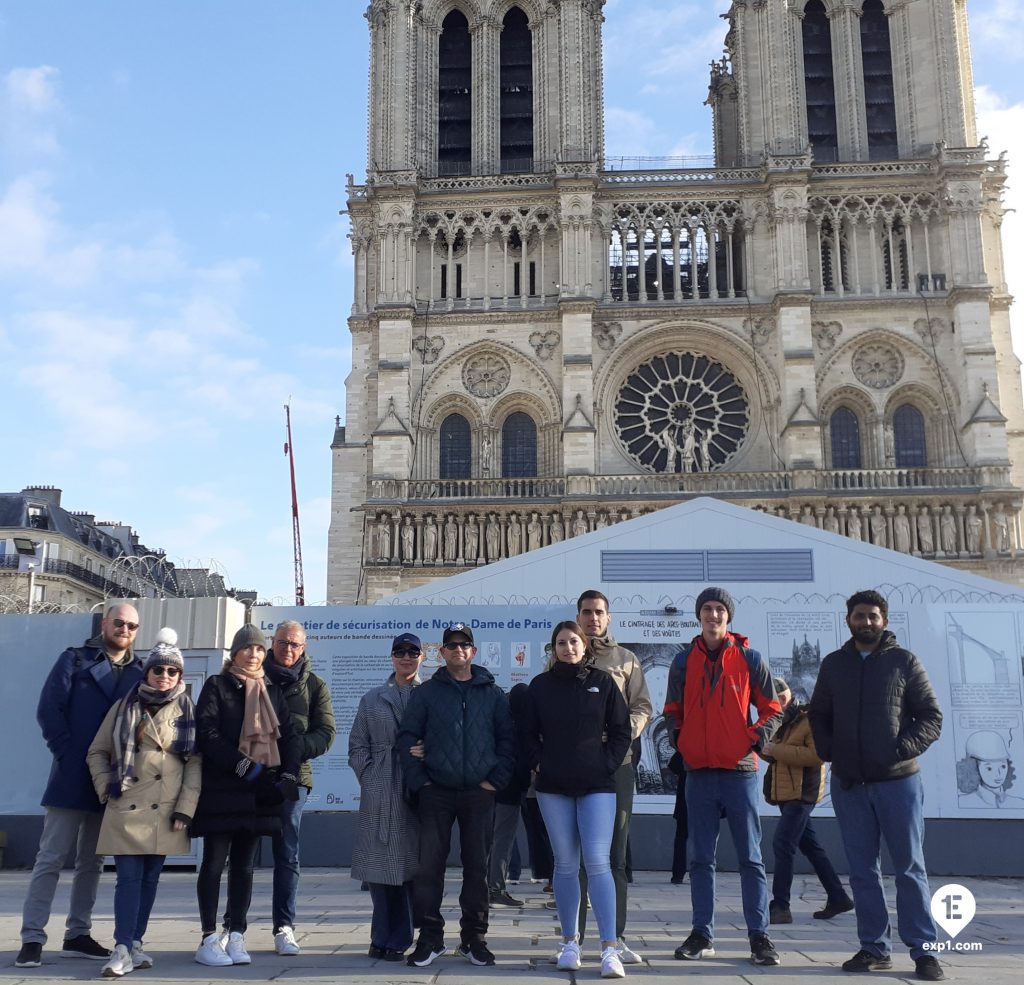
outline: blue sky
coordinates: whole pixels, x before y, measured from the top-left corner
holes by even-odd
[[[363,0],[11,0],[0,7],[0,350],[6,418],[0,434],[0,491],[47,483],[64,489],[63,506],[131,524],[144,541],[181,563],[210,565],[226,573],[231,583],[284,603],[292,597],[290,496],[284,447],[284,402],[292,400],[308,602],[324,599],[333,417],[344,412],[344,380],[350,368],[346,319],[351,302],[351,261],[343,218],[346,172],[365,177],[367,32]],[[607,155],[709,155],[711,114],[705,106],[708,62],[720,56],[727,1],[608,0],[605,33]],[[1024,194],[1012,184],[1024,161],[1024,33],[1018,0],[972,0],[969,6],[981,133],[994,153],[1007,149],[1012,163],[1008,204],[1024,211]],[[1022,219],[1011,213],[1003,226],[1008,258],[1021,257]],[[1024,290],[1024,278],[1010,262],[1010,287]]]

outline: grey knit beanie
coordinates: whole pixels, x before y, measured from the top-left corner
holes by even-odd
[[[178,668],[183,674],[184,670],[183,656],[177,645],[177,633],[172,628],[166,627],[158,631],[155,644],[149,653],[144,665],[144,673],[155,667],[172,666]]]
[[[695,615],[699,620],[701,607],[708,602],[720,602],[727,610],[730,623],[735,613],[735,604],[731,594],[725,589],[720,587],[712,586],[702,591],[697,597],[695,605]]]
[[[252,624],[245,624],[236,632],[231,643],[230,654],[232,658],[239,651],[249,646],[256,645],[260,646],[266,649],[266,639],[265,634]]]

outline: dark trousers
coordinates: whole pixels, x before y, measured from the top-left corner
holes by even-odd
[[[616,938],[622,937],[625,930],[628,883],[626,868],[627,849],[635,786],[635,775],[632,764],[628,763],[619,767],[614,776],[616,800],[615,817],[610,854],[611,869],[615,886],[616,906]],[[579,936],[582,941],[586,927],[587,903],[587,880],[585,868],[580,867],[581,903],[579,917]]]
[[[550,883],[553,876],[553,855],[549,838],[536,797],[524,797],[522,805],[523,819],[526,830],[532,877]]]
[[[226,919],[228,932],[244,933],[247,928],[247,916],[251,900],[254,862],[259,838],[252,832],[236,832],[209,834],[204,837],[204,853],[197,880],[197,894],[203,935],[214,932],[217,928],[221,877],[226,863],[229,869]]]
[[[684,878],[687,872],[687,846],[689,829],[685,795],[686,772],[679,774],[673,816],[675,823],[671,876],[672,880],[680,880]]]
[[[777,906],[789,909],[795,853],[798,849],[809,860],[826,892],[828,902],[841,903],[847,899],[847,894],[827,854],[817,838],[810,817],[814,804],[797,801],[788,801],[780,804],[781,817],[773,836],[774,874],[772,886],[772,902]]]
[[[420,850],[420,866],[414,881],[414,910],[420,921],[420,940],[435,946],[443,945],[445,923],[441,913],[444,890],[444,876],[454,822],[459,821],[460,847],[463,878],[460,900],[462,915],[460,923],[462,944],[484,941],[488,928],[489,900],[487,870],[494,825],[494,793],[480,787],[458,790],[430,784],[419,790]]]
[[[405,951],[411,945],[413,937],[412,894],[412,882],[408,881],[402,885],[368,884],[373,908],[371,927],[371,943],[379,949]]]

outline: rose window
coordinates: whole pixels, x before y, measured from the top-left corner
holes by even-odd
[[[506,389],[510,381],[511,372],[508,362],[497,354],[482,354],[467,361],[463,368],[463,382],[466,390],[477,397],[490,398],[497,396]]]
[[[904,370],[904,360],[899,351],[890,345],[877,343],[862,346],[854,354],[852,360],[852,368],[858,380],[867,385],[877,389],[881,389],[893,386],[902,377]]]
[[[728,369],[708,357],[688,352],[660,355],[639,366],[623,383],[615,400],[613,422],[617,433],[631,457],[642,467],[659,472],[706,472],[721,468],[736,453],[749,427],[749,407],[743,388]]]

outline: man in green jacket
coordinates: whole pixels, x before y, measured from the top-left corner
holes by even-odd
[[[294,933],[296,900],[300,872],[299,857],[299,835],[303,807],[312,788],[311,760],[322,756],[330,749],[336,734],[335,719],[329,690],[325,682],[312,671],[310,658],[305,650],[306,636],[302,624],[288,619],[277,626],[264,667],[268,677],[282,688],[291,713],[293,725],[302,745],[302,763],[299,778],[299,797],[297,801],[285,801],[282,807],[282,831],[272,838],[274,865],[272,913],[275,948],[278,954],[295,955],[301,952]]]

